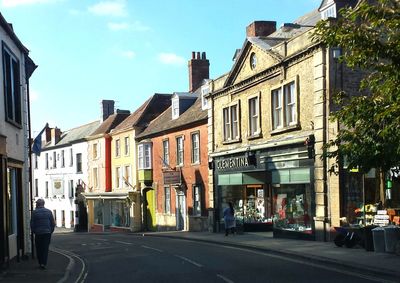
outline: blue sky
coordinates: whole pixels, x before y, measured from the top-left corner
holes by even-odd
[[[51,127],[57,127],[64,131],[100,119],[100,102],[103,98],[116,100],[116,108],[134,111],[150,96],[155,93],[169,93],[188,90],[188,70],[187,63],[193,51],[205,52],[210,62],[210,78],[215,78],[230,71],[235,50],[241,47],[245,39],[245,30],[247,25],[256,20],[275,20],[278,27],[283,23],[292,21],[319,6],[321,0],[153,0],[146,1],[139,0],[0,0],[0,11],[8,22],[12,23],[17,36],[30,51],[30,56],[38,66],[30,81],[32,129],[35,135],[48,122]]]

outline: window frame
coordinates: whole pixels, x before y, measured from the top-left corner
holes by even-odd
[[[191,133],[191,163],[194,164],[200,164],[201,159],[200,154],[200,132],[198,131]],[[195,137],[197,137],[197,146],[196,148],[195,142],[196,142],[194,138]],[[197,160],[196,158],[197,155]]]
[[[201,216],[202,214],[202,208],[203,202],[202,204],[203,192],[203,186],[199,184],[195,184],[192,186],[193,202],[193,216]],[[198,196],[198,200],[196,200],[196,196]],[[198,193],[197,195],[196,193],[196,188]]]
[[[164,139],[162,142],[163,150],[163,154],[162,167],[164,168],[168,168],[170,164],[170,156],[169,152],[170,150],[169,139]]]
[[[20,61],[18,57],[14,54],[4,41],[2,41],[2,51],[3,83],[5,115],[5,120],[10,123],[20,128],[22,127],[23,119],[23,100],[21,88],[21,72]]]
[[[183,166],[184,164],[184,136],[181,135],[176,137],[176,166]]]
[[[167,214],[171,214],[171,187],[169,186],[164,186],[164,213]],[[167,193],[168,191],[168,195]]]
[[[77,153],[76,156],[76,172],[79,173],[83,173],[83,169],[82,167],[83,163],[82,158],[82,153]]]
[[[171,106],[172,110],[172,119],[177,119],[179,116],[180,112],[179,108],[180,108],[179,98],[176,94],[176,96],[172,98]]]
[[[240,141],[241,132],[240,129],[240,101],[237,101],[228,106],[223,108],[222,114],[223,134],[223,143],[238,142]]]
[[[99,158],[98,149],[99,146],[97,142],[96,142],[92,144],[92,156],[93,160],[95,160]]]
[[[120,157],[121,155],[121,148],[120,144],[121,142],[119,138],[115,140],[115,157]]]
[[[142,143],[138,145],[138,169],[141,170],[148,169],[152,169],[152,144],[150,143]]]
[[[125,136],[124,139],[124,156],[129,156],[130,152],[130,138],[129,136]]]
[[[253,138],[260,137],[261,133],[261,97],[259,93],[257,94],[252,96],[248,98],[248,136],[249,138]]]
[[[271,103],[271,134],[278,133],[284,131],[293,129],[297,129],[299,125],[299,97],[300,95],[298,87],[298,77],[288,80],[281,84],[271,89],[270,93]],[[275,102],[280,101],[280,106]],[[279,122],[278,124],[277,119]]]
[[[117,189],[121,189],[122,187],[122,175],[121,168],[120,166],[116,166],[115,169],[115,185]]]

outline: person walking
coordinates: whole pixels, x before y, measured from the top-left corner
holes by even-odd
[[[236,220],[235,222],[234,210],[232,202],[229,202],[228,204],[229,206],[225,208],[223,212],[225,227],[225,236],[228,236],[230,230],[232,234],[235,234]]]
[[[54,232],[55,224],[54,218],[52,212],[48,209],[44,207],[45,201],[42,199],[38,199],[36,202],[36,209],[32,213],[30,225],[31,225],[31,229],[35,236],[35,244],[39,265],[41,269],[45,269],[47,264],[48,252],[52,233]]]

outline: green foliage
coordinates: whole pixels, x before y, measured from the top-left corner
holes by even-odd
[[[372,1],[362,0],[354,9],[348,8],[341,9],[338,18],[319,22],[313,35],[314,39],[320,41],[329,47],[341,47],[343,51],[340,61],[352,69],[365,72],[365,76],[361,82],[359,95],[354,96],[341,92],[335,94],[335,102],[339,106],[337,111],[331,113],[333,120],[337,120],[340,126],[337,138],[328,142],[325,146],[324,157],[336,158],[339,162],[339,158],[345,156],[350,168],[359,168],[363,173],[372,168],[379,168],[386,171],[395,166],[400,165],[400,0],[378,0]]]

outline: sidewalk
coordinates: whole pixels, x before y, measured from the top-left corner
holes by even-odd
[[[350,269],[354,272],[359,272],[363,274],[380,275],[384,276],[395,282],[400,282],[400,257],[394,254],[384,253],[379,253],[371,251],[367,251],[363,248],[359,247],[352,248],[338,247],[332,242],[323,242],[299,240],[273,238],[272,232],[259,232],[255,233],[247,232],[232,236],[225,237],[223,233],[195,232],[178,232],[161,232],[147,233],[141,234],[145,236],[178,238],[226,245],[240,248],[242,247],[266,251],[278,255],[282,255],[289,256],[295,259],[311,261],[318,263],[333,265],[337,267]]]

